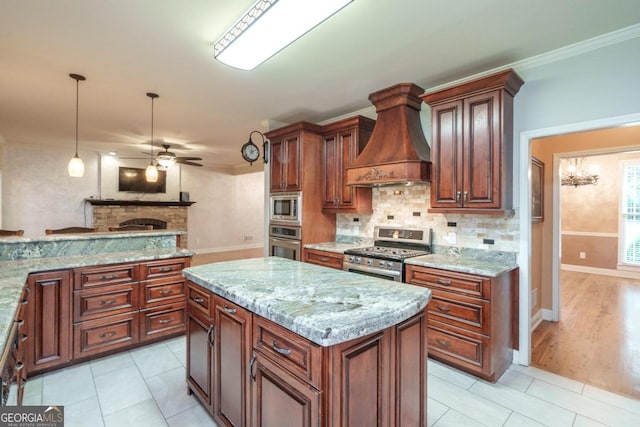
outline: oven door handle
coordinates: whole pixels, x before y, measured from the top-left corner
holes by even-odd
[[[401,277],[402,273],[401,271],[387,270],[361,265],[362,264],[343,263],[343,270],[348,271],[350,268],[354,270],[358,270],[372,273],[380,275],[384,275],[396,277]]]
[[[270,240],[274,242],[287,244],[294,245],[297,247],[300,247],[301,243],[299,240],[291,239],[281,238],[270,236]]]

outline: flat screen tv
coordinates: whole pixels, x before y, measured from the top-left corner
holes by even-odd
[[[166,171],[158,171],[158,178],[156,182],[147,182],[145,176],[145,169],[126,167],[119,167],[118,182],[118,191],[121,192],[157,193],[166,193]]]

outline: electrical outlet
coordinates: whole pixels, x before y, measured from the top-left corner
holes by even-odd
[[[582,259],[586,259],[586,253],[584,252],[579,252],[579,258]]]
[[[455,245],[457,241],[457,236],[456,232],[448,232],[447,235],[447,239],[450,245]]]
[[[244,238],[245,241],[251,241],[253,240],[253,236],[251,235],[245,235]]]

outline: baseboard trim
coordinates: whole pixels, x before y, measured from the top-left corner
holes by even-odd
[[[562,270],[578,272],[608,276],[625,278],[636,279],[640,279],[640,273],[629,271],[607,269],[584,266],[573,265],[567,264],[561,264],[560,268]]]
[[[543,319],[542,310],[539,310],[535,313],[534,313],[531,319],[531,330],[532,332],[539,326]]]

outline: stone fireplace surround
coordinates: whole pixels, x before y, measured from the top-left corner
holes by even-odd
[[[156,204],[140,206],[127,201],[126,204],[118,204],[115,200],[108,204],[100,203],[96,200],[88,200],[92,205],[93,226],[97,228],[97,231],[108,231],[108,227],[113,226],[118,226],[124,222],[137,219],[151,219],[166,223],[166,229],[188,231],[188,220],[187,205],[175,206],[160,202]],[[181,235],[180,244],[180,248],[187,248],[188,242],[188,234]]]

